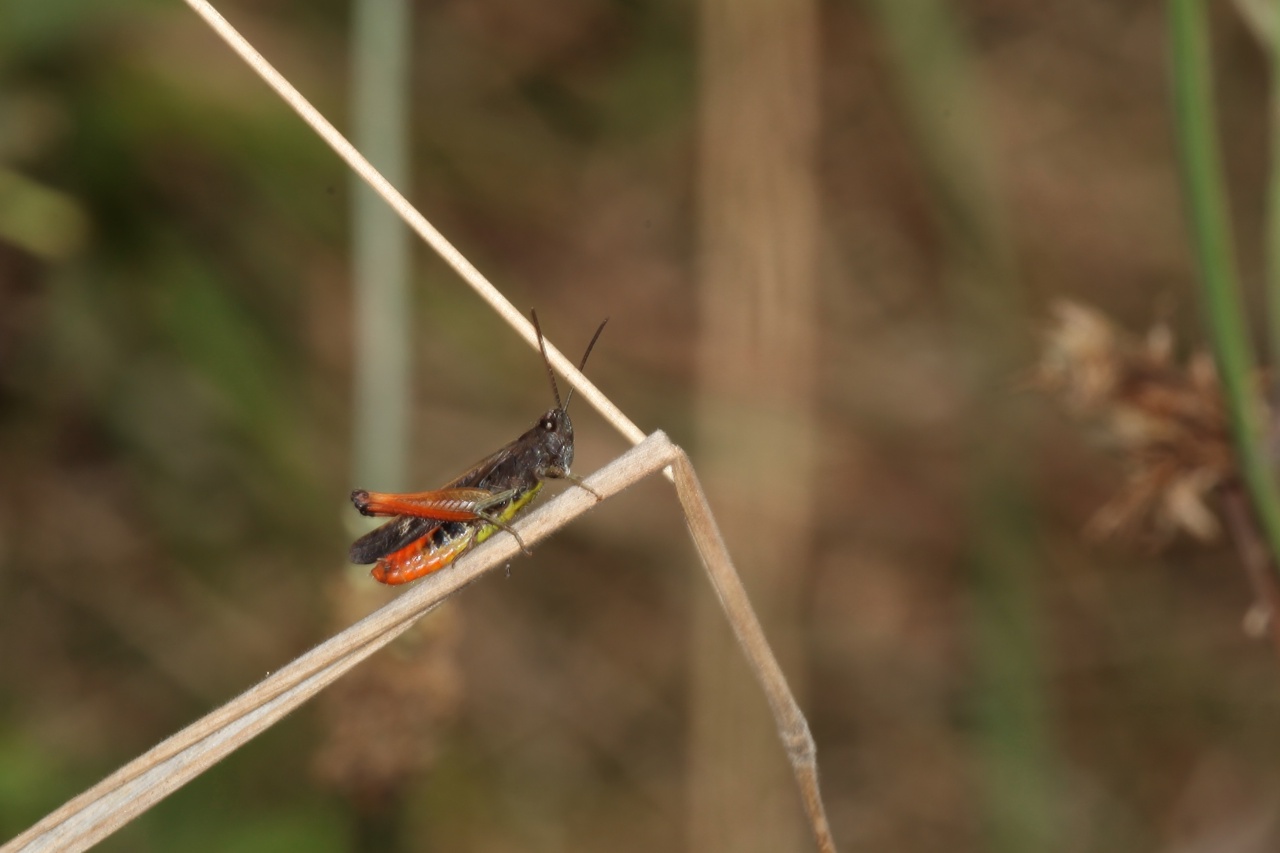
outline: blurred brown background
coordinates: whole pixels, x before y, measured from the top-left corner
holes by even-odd
[[[1249,594],[1231,549],[1176,541],[1158,554],[1133,542],[1086,546],[1079,531],[1118,484],[1118,467],[1049,401],[1021,390],[1050,301],[1063,295],[1096,304],[1134,330],[1168,319],[1185,347],[1201,343],[1171,135],[1162,4],[1148,0],[972,0],[947,6],[939,43],[918,31],[929,4],[455,0],[412,4],[410,198],[518,307],[537,306],[548,335],[574,358],[601,316],[613,317],[587,372],[644,429],[663,428],[692,453],[813,729],[832,826],[843,849],[1255,851],[1280,845],[1280,667],[1240,630]],[[99,778],[386,599],[343,555],[354,531],[345,500],[352,483],[352,312],[348,174],[335,156],[177,0],[3,0],[0,18],[0,829],[6,839]],[[105,842],[106,850],[530,850],[809,849],[793,784],[697,564],[669,484],[657,479],[609,502],[424,621],[420,631]],[[550,404],[541,364],[438,259],[413,244],[410,460],[401,487],[432,488],[516,435]],[[1230,3],[1212,4],[1221,131],[1245,281],[1258,278],[1266,155],[1266,59]],[[341,129],[350,125],[347,3],[227,0],[220,10]],[[625,450],[625,442],[584,405],[575,404],[580,474]]]

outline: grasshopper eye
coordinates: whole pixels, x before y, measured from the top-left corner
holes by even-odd
[[[555,430],[555,423],[553,419],[549,417],[543,419],[541,423],[541,427],[546,431],[550,432]]]

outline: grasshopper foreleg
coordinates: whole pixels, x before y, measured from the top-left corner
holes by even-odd
[[[603,501],[603,497],[591,487],[587,485],[582,477],[571,473],[567,470],[558,466],[549,466],[538,471],[537,475],[539,479],[564,479],[589,492],[596,498],[597,502]]]

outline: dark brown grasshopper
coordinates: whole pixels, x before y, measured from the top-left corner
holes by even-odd
[[[350,498],[362,515],[396,517],[352,543],[348,558],[356,564],[375,563],[371,575],[384,584],[403,584],[445,567],[470,548],[482,542],[501,529],[511,533],[527,554],[528,548],[508,523],[535,498],[547,479],[566,479],[582,484],[569,470],[574,457],[574,433],[567,409],[573,393],[572,387],[562,403],[547,354],[536,313],[531,313],[556,404],[539,418],[532,428],[439,490],[405,494],[378,493],[355,489]],[[582,370],[607,321],[600,324],[588,345],[578,368]]]

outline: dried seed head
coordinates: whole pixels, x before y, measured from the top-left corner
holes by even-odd
[[[1127,529],[1140,528],[1165,536],[1181,530],[1203,541],[1216,537],[1220,525],[1207,500],[1218,487],[1235,477],[1235,463],[1221,391],[1212,362],[1205,353],[1195,354],[1184,367],[1175,361],[1173,335],[1165,324],[1156,325],[1142,341],[1123,332],[1102,313],[1076,303],[1061,302],[1054,306],[1054,322],[1047,332],[1042,356],[1035,375],[1036,385],[1059,396],[1073,415],[1097,425],[1103,439],[1123,456],[1127,478],[1121,491],[1095,514],[1086,531],[1095,537],[1107,537]]]

